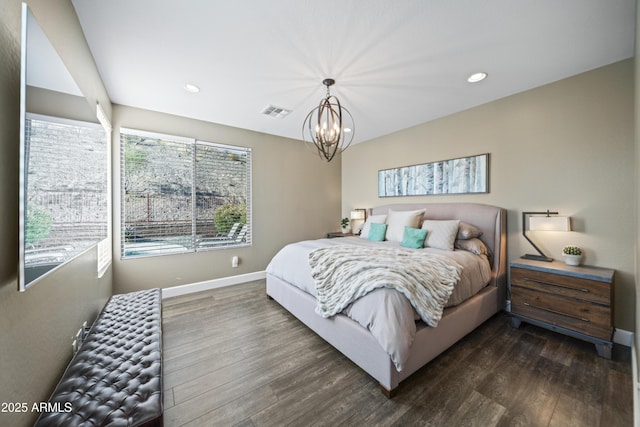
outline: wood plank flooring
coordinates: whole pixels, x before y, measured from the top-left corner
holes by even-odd
[[[631,426],[633,422],[630,353],[628,348],[614,345],[613,361],[597,357],[594,345],[525,324],[519,329],[511,328],[507,314],[499,313],[400,385],[397,395],[391,400],[383,396],[376,381],[310,330],[275,302],[266,298],[264,280],[163,300],[165,426],[475,426]]]

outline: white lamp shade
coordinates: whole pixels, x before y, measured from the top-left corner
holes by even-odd
[[[352,210],[350,214],[350,218],[353,220],[364,220],[365,218],[365,211],[363,210]]]
[[[529,229],[532,231],[571,231],[570,224],[570,217],[566,216],[530,216],[529,219]]]

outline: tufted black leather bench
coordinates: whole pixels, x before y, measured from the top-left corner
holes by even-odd
[[[163,410],[162,381],[162,323],[161,293],[159,289],[144,291],[112,296],[96,320],[81,347],[73,358],[49,400],[49,407],[58,412],[42,412],[35,426],[161,426]]]

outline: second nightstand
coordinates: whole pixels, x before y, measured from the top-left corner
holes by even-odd
[[[614,270],[587,266],[568,266],[559,261],[547,262],[518,259],[510,262],[511,305],[512,323],[514,327],[518,327],[522,321],[594,343],[600,356],[611,359],[613,318]]]

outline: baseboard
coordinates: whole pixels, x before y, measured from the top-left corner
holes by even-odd
[[[627,347],[633,347],[634,341],[634,333],[624,330],[618,329],[616,328],[614,333],[613,340],[614,343],[626,346]]]
[[[264,279],[267,276],[265,270],[256,272],[233,276],[190,284],[176,286],[162,289],[162,299],[183,295],[204,291],[227,286],[235,285],[252,281]]]

